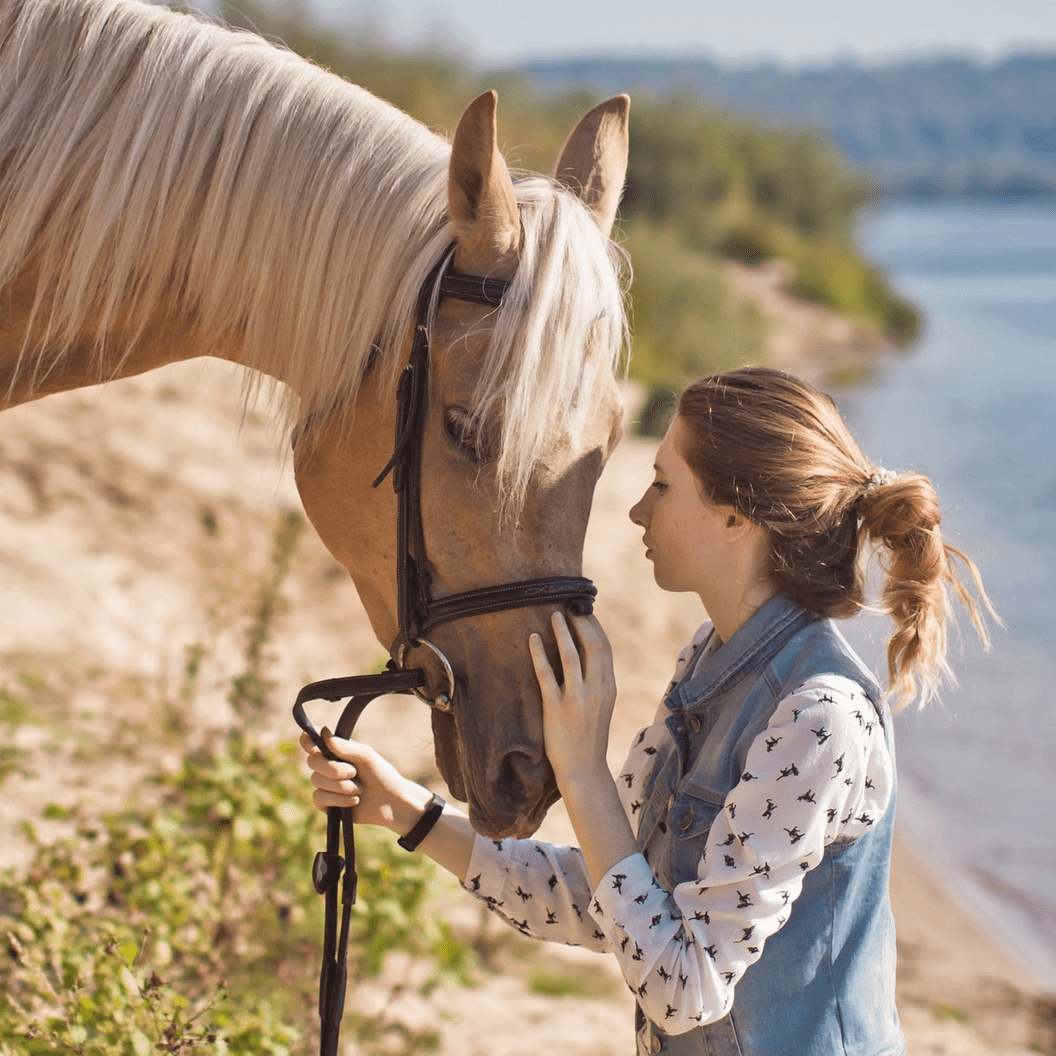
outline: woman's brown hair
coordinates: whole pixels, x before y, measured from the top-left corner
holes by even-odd
[[[930,480],[914,472],[890,474],[865,458],[830,398],[792,375],[764,367],[750,367],[706,377],[686,387],[676,409],[683,428],[681,454],[695,474],[703,495],[715,504],[729,506],[769,532],[773,576],[792,599],[821,617],[849,617],[867,605],[865,557],[872,543],[884,574],[878,606],[896,625],[886,647],[890,687],[899,708],[918,696],[921,706],[933,696],[943,678],[952,678],[946,659],[950,590],[961,601],[985,644],[989,644],[982,609],[994,614],[974,563],[941,538],[939,502]],[[961,561],[981,600],[976,601],[961,582],[954,564]]]

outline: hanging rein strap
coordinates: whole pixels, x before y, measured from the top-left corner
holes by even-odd
[[[352,906],[356,903],[358,876],[356,869],[353,817],[352,808],[327,808],[327,849],[316,854],[312,869],[312,878],[316,891],[325,897],[323,946],[319,988],[320,1050],[322,1056],[336,1056],[347,985],[347,950]],[[305,686],[298,695],[293,710],[295,719],[328,759],[337,759],[304,713],[304,703],[321,699],[334,701],[352,697],[340,716],[334,732],[339,737],[350,738],[358,719],[368,704],[380,694],[412,691],[424,684],[424,672],[419,670],[401,671],[391,669],[377,675],[330,679]]]
[[[304,712],[308,701],[349,699],[333,732],[348,739],[365,707],[380,694],[416,692],[420,697],[427,679],[423,669],[401,667],[406,650],[424,644],[439,657],[447,673],[449,689],[434,699],[422,697],[439,711],[451,710],[455,691],[455,678],[443,653],[421,636],[432,628],[458,618],[541,604],[566,605],[579,615],[590,614],[597,588],[584,577],[549,577],[465,591],[436,600],[432,597],[426,557],[420,498],[421,446],[427,402],[429,362],[429,323],[432,306],[445,296],[498,308],[510,287],[505,280],[459,274],[449,270],[454,250],[449,250],[428,276],[419,295],[415,328],[409,359],[398,384],[394,453],[373,484],[377,488],[391,473],[398,500],[397,533],[397,587],[399,633],[385,671],[372,675],[330,679],[306,685],[298,695],[292,712],[296,721],[328,759],[337,760]],[[325,917],[319,1003],[321,1030],[320,1056],[336,1056],[347,983],[347,951],[351,910],[356,900],[357,881],[352,808],[327,809],[327,848],[316,855],[312,872],[315,889],[325,897]]]

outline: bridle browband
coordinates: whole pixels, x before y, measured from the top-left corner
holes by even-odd
[[[511,283],[500,279],[467,275],[451,271],[455,247],[451,247],[429,273],[419,293],[411,352],[398,383],[394,451],[372,486],[377,487],[391,474],[397,498],[397,597],[399,630],[385,670],[378,674],[329,679],[306,685],[298,694],[293,710],[295,720],[327,758],[336,759],[306,715],[303,704],[313,700],[337,701],[350,698],[335,727],[336,736],[348,738],[365,707],[380,694],[413,692],[438,711],[451,712],[456,694],[456,675],[442,651],[422,634],[456,619],[534,605],[566,605],[581,616],[591,613],[597,588],[585,577],[546,577],[463,591],[440,599],[432,597],[421,512],[421,450],[427,404],[430,312],[446,296],[495,308],[501,306]],[[327,809],[327,850],[317,854],[313,866],[313,886],[326,897],[323,957],[320,979],[321,1056],[336,1056],[347,981],[347,950],[351,907],[355,904],[357,883],[352,808]],[[426,671],[402,666],[408,650],[422,645],[441,662],[448,686],[432,698],[425,695]],[[338,883],[344,873],[340,886],[341,918],[338,931]]]

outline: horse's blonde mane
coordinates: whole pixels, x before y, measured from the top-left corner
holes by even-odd
[[[4,0],[0,5],[0,288],[32,266],[40,277],[33,325],[18,369],[30,382],[46,374],[89,326],[99,355],[101,377],[162,312],[193,317],[207,355],[212,341],[237,339],[245,363],[290,383],[301,421],[349,408],[368,363],[394,378],[420,284],[454,236],[446,214],[447,142],[365,91],[256,36],[223,28],[136,0]],[[548,437],[560,429],[574,437],[586,405],[576,397],[616,370],[626,336],[620,280],[622,254],[599,233],[583,205],[549,179],[531,177],[516,184],[524,232],[524,254],[496,329],[472,410],[478,419],[502,418],[500,477],[515,504]]]

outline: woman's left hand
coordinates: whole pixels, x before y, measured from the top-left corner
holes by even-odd
[[[541,638],[536,633],[529,636],[529,646],[543,701],[543,725],[545,748],[561,790],[581,779],[609,773],[606,759],[611,717],[616,696],[616,688],[610,644],[598,621],[593,617],[571,616],[571,628],[562,612],[555,612],[551,618],[563,676],[562,686],[548,658]]]

